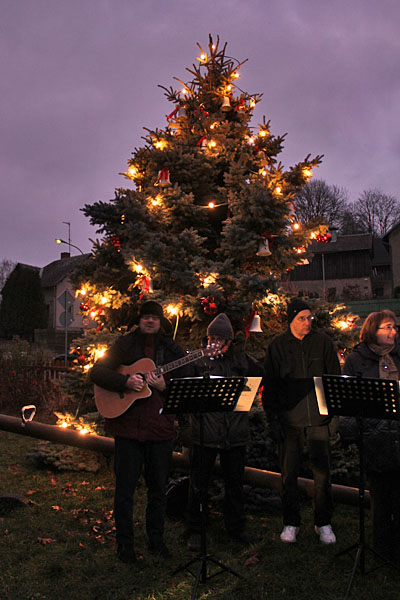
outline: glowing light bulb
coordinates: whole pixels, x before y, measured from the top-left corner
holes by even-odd
[[[282,190],[281,186],[278,185],[277,187],[276,185],[275,192],[277,195],[281,195],[282,194]]]
[[[105,305],[107,302],[108,301],[106,296],[102,296],[100,301],[102,305]]]
[[[312,177],[313,174],[312,169],[308,168],[304,168],[303,171],[303,175],[305,178],[309,178]]]
[[[172,316],[176,315],[178,311],[178,310],[177,306],[171,304],[166,307],[166,311]]]
[[[250,100],[250,104],[249,102],[251,108],[254,108],[256,105],[256,103],[254,99],[252,97]]]
[[[297,223],[294,223],[292,227],[294,228],[292,229],[296,231],[299,230],[301,228],[300,224],[296,222]]]
[[[128,173],[131,178],[132,176],[132,178],[136,176],[138,171],[137,172],[137,168],[133,165],[131,165],[128,169]]]
[[[213,209],[215,207],[215,203],[211,201],[208,203],[208,208]]]
[[[229,92],[231,91],[233,86],[230,84],[229,83],[226,87],[226,91]]]

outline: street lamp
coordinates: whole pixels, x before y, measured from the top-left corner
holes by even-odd
[[[68,242],[62,239],[58,238],[56,238],[55,241],[58,244],[68,244],[71,248],[71,246],[77,249],[82,255],[84,254],[82,250],[80,248],[68,241]]]

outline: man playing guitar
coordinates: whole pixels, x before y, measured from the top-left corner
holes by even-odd
[[[146,360],[145,365],[163,365],[171,360],[173,365],[186,360],[182,349],[165,333],[168,322],[164,317],[162,306],[154,301],[147,301],[140,307],[138,328],[117,339],[103,358],[96,362],[91,372],[91,379],[96,384],[97,392],[112,395],[119,401],[125,403],[115,409],[112,402],[106,397],[96,401],[101,412],[106,417],[106,431],[115,437],[115,483],[114,514],[116,529],[117,555],[125,563],[135,563],[133,516],[133,496],[143,467],[147,489],[146,528],[150,553],[167,558],[170,554],[163,540],[166,502],[165,494],[175,435],[174,416],[159,414],[163,404],[167,376],[162,373],[162,366],[154,370],[145,367],[145,373],[129,372],[130,365]],[[186,374],[177,370],[178,377]]]

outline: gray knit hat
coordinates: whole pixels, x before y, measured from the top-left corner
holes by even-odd
[[[209,325],[207,329],[207,336],[219,336],[227,340],[233,339],[233,329],[230,321],[228,317],[225,313],[219,313]]]

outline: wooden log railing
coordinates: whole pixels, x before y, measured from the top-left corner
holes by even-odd
[[[21,418],[0,414],[0,430],[50,441],[56,443],[74,446],[98,452],[110,456],[114,451],[114,440],[108,437],[89,434],[83,435],[76,431]],[[281,477],[279,473],[249,467],[245,467],[245,482],[256,487],[263,487],[280,491],[281,483]],[[358,488],[332,484],[334,502],[357,506],[359,502],[359,492]],[[173,464],[175,468],[189,469],[189,452],[173,452]],[[312,480],[304,478],[298,478],[299,488],[309,496],[313,495],[314,484]],[[370,506],[370,493],[366,490],[364,498],[365,505]],[[216,464],[216,472],[221,468]]]

